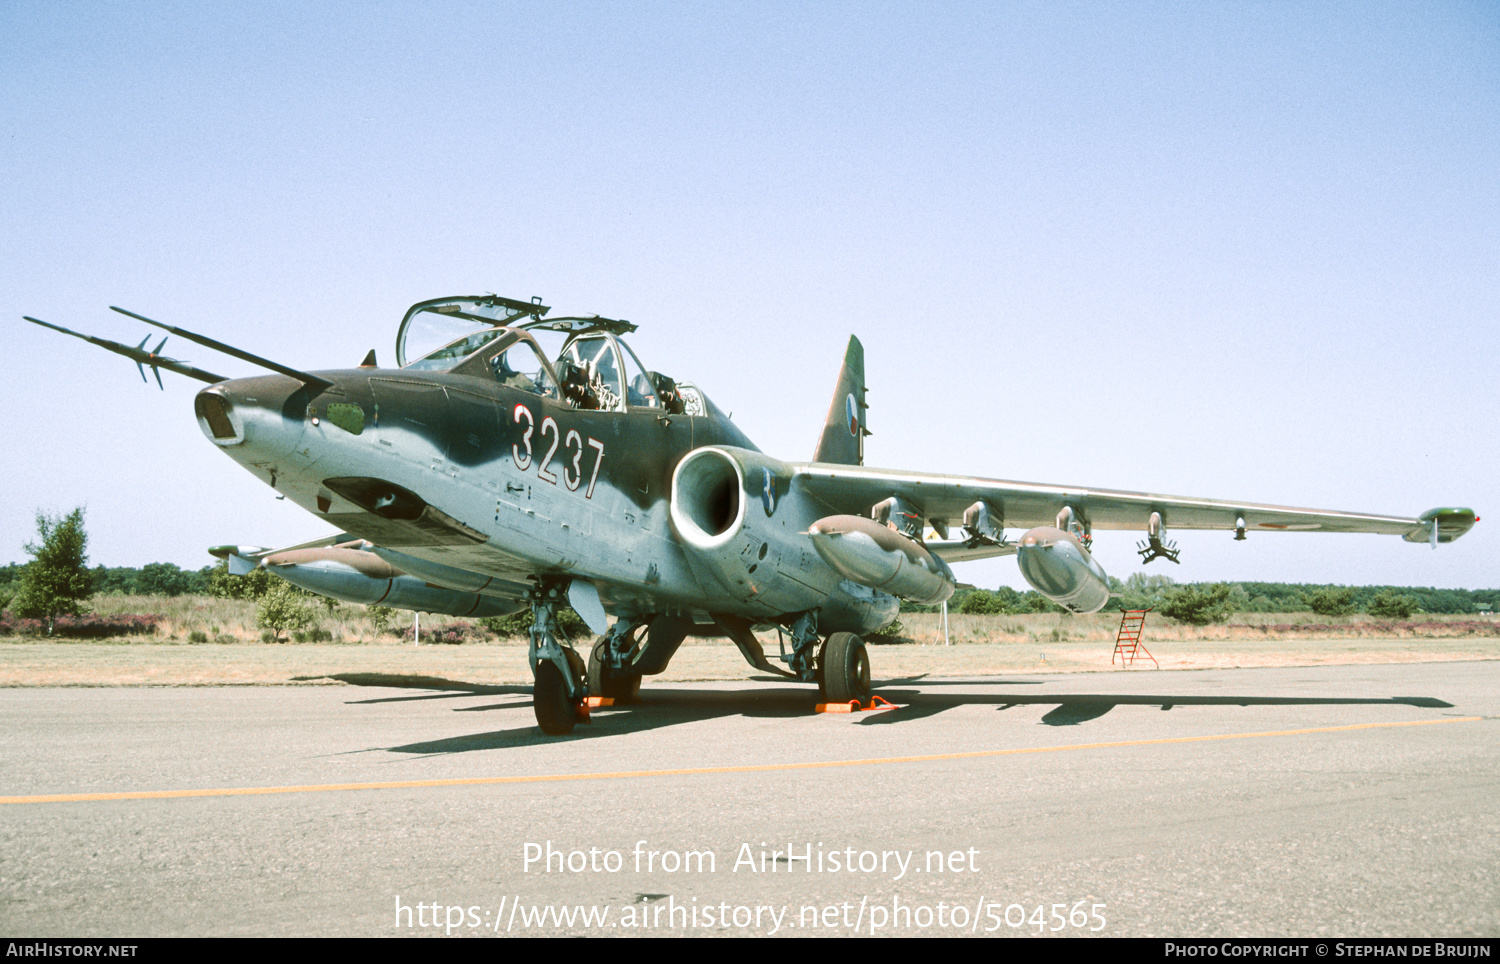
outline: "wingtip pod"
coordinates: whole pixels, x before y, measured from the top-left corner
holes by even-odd
[[[268,550],[261,547],[238,545],[211,546],[208,551],[211,555],[227,562],[230,575],[247,575],[259,565],[261,555]]]
[[[1427,543],[1433,545],[1452,542],[1468,532],[1479,519],[1473,509],[1462,507],[1438,507],[1425,512],[1419,517],[1419,524],[1408,530],[1403,536],[1404,540],[1413,543]]]

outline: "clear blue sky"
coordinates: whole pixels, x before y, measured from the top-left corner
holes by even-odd
[[[190,411],[197,383],[168,375],[164,394],[123,359],[20,321],[23,314],[134,344],[146,328],[105,310],[115,303],[304,369],[353,366],[371,346],[389,363],[396,323],[408,304],[434,296],[492,291],[639,322],[632,344],[648,366],[700,384],[765,451],[792,460],[810,457],[848,334],[867,345],[872,465],[1401,514],[1453,503],[1493,514],[1462,541],[1434,552],[1387,537],[1182,534],[1183,564],[1150,567],[1180,580],[1237,579],[1491,587],[1500,583],[1496,362],[1500,331],[1500,8],[1492,4],[1078,4],[672,3],[0,4],[0,315],[8,335],[0,369],[0,561],[23,560],[35,513],[86,504],[94,563],[204,565],[212,543],[290,544],[326,531],[203,440]],[[1097,554],[1111,575],[1138,571],[1130,535],[1100,535]],[[173,338],[165,352],[231,376],[250,368]],[[980,585],[1022,584],[1010,560],[960,571]]]

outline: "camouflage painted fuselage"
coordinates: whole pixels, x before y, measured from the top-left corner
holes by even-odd
[[[819,501],[792,491],[790,467],[765,456],[705,397],[702,415],[666,414],[659,408],[631,407],[623,411],[584,410],[552,397],[463,373],[362,368],[315,373],[328,387],[274,375],[226,381],[201,391],[195,407],[204,433],[239,463],[330,525],[374,544],[382,557],[436,585],[517,601],[542,577],[567,577],[592,583],[612,616],[676,615],[714,634],[711,615],[734,615],[759,624],[782,622],[816,609],[824,631],[870,632],[894,618],[896,599],[844,580],[818,557],[805,535],[811,523],[831,510]],[[744,521],[712,553],[684,543],[673,527],[670,509],[674,471],[685,455],[708,445],[752,468],[735,480],[740,492],[716,495],[736,505]],[[743,577],[724,578],[725,561]]]

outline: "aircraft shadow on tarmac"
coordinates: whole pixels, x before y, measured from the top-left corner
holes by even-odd
[[[459,698],[476,695],[522,695],[530,698],[531,686],[519,684],[476,684],[450,680],[439,677],[370,673],[348,673],[301,677],[292,677],[293,681],[306,681],[322,679],[334,680],[356,686],[421,689],[440,691],[412,696],[396,696],[350,701],[349,705],[357,705]]]
[[[1431,697],[1352,698],[1233,696],[1194,696],[1159,694],[998,694],[953,696],[892,690],[881,694],[901,708],[872,716],[859,722],[864,725],[888,724],[935,714],[960,705],[992,704],[1001,712],[1018,705],[1055,704],[1056,708],[1044,715],[1040,723],[1051,726],[1078,725],[1101,717],[1119,705],[1138,705],[1157,706],[1165,712],[1177,706],[1219,706],[1402,705],[1426,708],[1451,708],[1453,704]]]
[[[879,682],[875,690],[897,708],[862,714],[856,725],[889,725],[931,716],[961,706],[988,705],[1001,712],[1022,705],[1055,705],[1039,722],[1049,726],[1079,725],[1100,718],[1119,705],[1155,706],[1166,712],[1178,706],[1220,706],[1227,707],[1341,705],[1409,706],[1434,709],[1451,708],[1454,704],[1432,697],[1346,698],[1339,697],[1199,696],[1163,694],[1043,694],[1008,692],[950,694],[930,689],[1035,686],[1045,681],[1006,678],[990,680],[922,680],[925,691],[904,688],[922,677]],[[652,690],[648,686],[640,703],[594,710],[591,721],[564,737],[541,735],[527,713],[526,726],[383,748],[393,753],[442,754],[547,744],[567,740],[609,737],[732,716],[756,718],[797,718],[809,716],[816,698],[811,688],[689,689]],[[349,706],[495,695],[513,697],[502,702],[454,707],[455,712],[513,711],[531,707],[530,687],[518,684],[486,685],[429,677],[357,673],[325,677],[357,686],[421,689],[429,692],[411,696],[389,696],[349,701]]]

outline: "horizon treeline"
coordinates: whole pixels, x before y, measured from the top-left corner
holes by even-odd
[[[1344,610],[1366,612],[1382,593],[1411,597],[1417,611],[1438,614],[1471,614],[1487,609],[1500,609],[1500,589],[1454,589],[1389,585],[1345,586],[1325,584],[1228,581],[1221,583],[1178,583],[1166,576],[1149,576],[1137,573],[1126,580],[1110,579],[1113,596],[1107,610],[1158,608],[1171,594],[1188,589],[1204,591],[1221,585],[1227,587],[1226,606],[1229,611],[1270,613],[1310,611],[1314,600],[1324,600],[1336,592]],[[153,563],[140,567],[90,567],[94,595],[178,596],[187,594],[225,595],[217,585],[228,574],[223,562],[188,571],[172,563]],[[949,601],[950,612],[979,613],[1014,613],[1058,611],[1055,606],[1038,593],[1003,586],[996,589],[960,589]],[[0,597],[16,590],[27,563],[0,565]],[[902,612],[936,612],[938,607],[903,603]]]
[[[92,592],[96,595],[121,595],[174,596],[189,594],[208,595],[215,570],[226,569],[226,563],[209,564],[198,570],[185,570],[172,563],[151,563],[139,568],[95,566],[87,569],[93,581]],[[0,593],[12,591],[18,586],[28,563],[12,563],[0,567]]]
[[[1453,589],[1383,585],[1351,586],[1324,584],[1235,581],[1179,583],[1166,576],[1150,576],[1138,573],[1123,581],[1110,577],[1112,597],[1104,612],[1162,608],[1190,594],[1211,594],[1224,612],[1271,613],[1318,612],[1337,615],[1359,612],[1388,615],[1392,597],[1411,600],[1412,611],[1436,614],[1469,614],[1500,608],[1500,589]],[[977,614],[1011,614],[1062,611],[1039,593],[1003,586],[997,589],[960,589],[948,602],[950,612]],[[937,612],[939,607],[902,604],[902,612]]]

